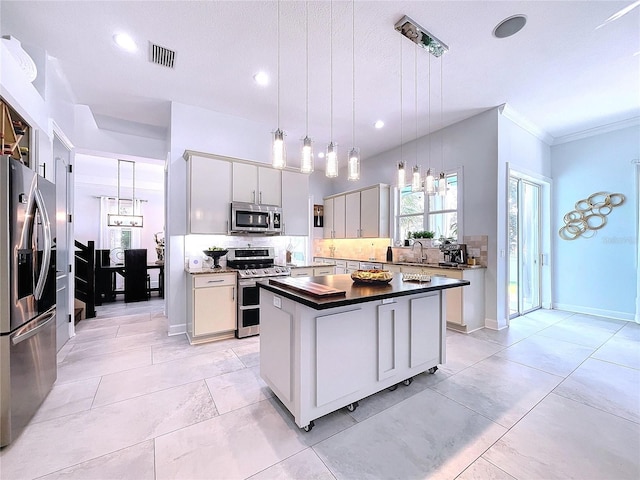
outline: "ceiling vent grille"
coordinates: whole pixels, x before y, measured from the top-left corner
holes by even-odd
[[[176,52],[172,50],[166,48],[152,43],[150,43],[150,62],[153,63],[170,68],[174,68],[175,56]]]

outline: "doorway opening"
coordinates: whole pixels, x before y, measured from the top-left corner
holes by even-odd
[[[508,229],[509,242],[508,291],[509,319],[514,318],[532,311],[541,308],[541,186],[535,183],[512,174],[509,178]]]

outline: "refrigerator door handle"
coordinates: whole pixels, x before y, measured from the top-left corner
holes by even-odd
[[[35,335],[52,321],[56,316],[56,308],[52,307],[44,313],[34,319],[33,321],[17,330],[13,336],[11,344],[16,345],[30,338]],[[35,326],[30,325],[35,322]]]
[[[34,195],[37,208],[41,214],[44,235],[43,258],[39,276],[36,285],[34,292],[34,296],[36,300],[40,300],[42,296],[49,271],[51,258],[52,242],[50,221],[44,200],[40,191],[36,188]],[[35,214],[33,220],[35,223]]]

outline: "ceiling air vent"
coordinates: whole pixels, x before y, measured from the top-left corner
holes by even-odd
[[[174,68],[175,57],[175,53],[174,51],[158,45],[150,43],[150,62],[163,66],[170,68]]]

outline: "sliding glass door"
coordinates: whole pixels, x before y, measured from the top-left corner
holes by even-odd
[[[541,307],[541,297],[540,293],[541,283],[540,244],[541,219],[540,214],[541,203],[540,186],[531,182],[511,175],[509,182],[509,287],[508,291],[510,319]]]

